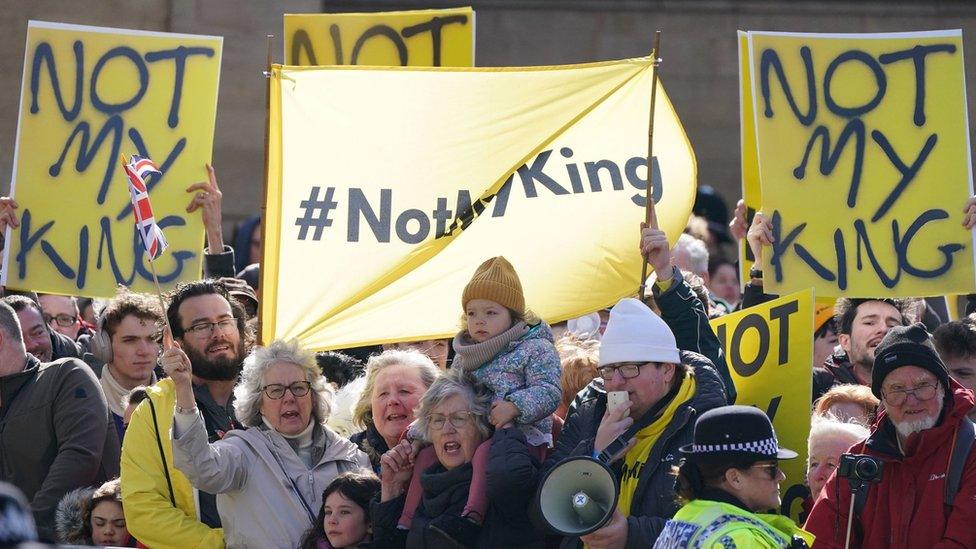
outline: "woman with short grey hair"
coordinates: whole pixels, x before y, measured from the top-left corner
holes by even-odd
[[[479,435],[485,439],[490,438],[492,427],[489,420],[491,395],[487,392],[477,392],[474,386],[463,382],[459,376],[444,376],[439,383],[434,383],[423,396],[420,402],[416,424],[417,434],[425,441],[432,442],[430,422],[434,409],[439,408],[441,404],[450,399],[456,397],[462,398],[467,403],[467,409],[473,418],[473,425]]]
[[[217,504],[228,547],[298,547],[305,531],[315,522],[324,489],[341,473],[369,466],[368,458],[354,445],[324,426],[329,414],[332,391],[318,370],[312,354],[301,348],[297,342],[276,340],[266,347],[257,349],[246,359],[241,378],[234,390],[236,416],[250,429],[229,431],[221,440],[210,443],[202,417],[196,408],[190,361],[179,348],[168,350],[160,361],[175,386],[177,396],[171,437],[175,466],[186,475],[196,489],[217,495]]]
[[[510,423],[492,433],[489,418],[491,393],[469,374],[452,369],[434,381],[421,400],[417,414],[417,432],[431,443],[437,461],[424,470],[411,443],[404,439],[381,457],[381,501],[372,507],[373,545],[387,547],[439,547],[459,538],[470,540],[465,546],[526,548],[544,547],[543,539],[530,522],[526,510],[534,494],[539,463],[530,456],[528,444],[521,429]],[[453,529],[471,523],[470,517],[461,516],[469,497],[476,497],[477,484],[483,485],[482,496],[488,500],[486,516],[480,518],[480,525],[461,533]],[[408,525],[403,524],[407,485],[418,474],[421,497]],[[484,479],[475,484],[472,463],[476,449],[490,437],[491,441]]]
[[[349,439],[368,455],[375,473],[379,473],[381,456],[400,441],[402,435],[415,419],[415,411],[421,398],[441,372],[427,356],[415,350],[388,350],[370,358],[367,364],[366,384],[353,413],[353,422],[364,428],[362,432],[352,435]]]
[[[325,424],[330,416],[334,391],[321,374],[313,354],[305,351],[298,346],[296,342],[283,342],[279,340],[266,347],[258,347],[245,359],[240,379],[234,390],[234,408],[237,419],[246,427],[256,427],[262,424],[261,408],[264,394],[263,386],[265,373],[278,362],[299,366],[304,372],[306,381],[310,383],[311,399],[311,412],[317,424]]]

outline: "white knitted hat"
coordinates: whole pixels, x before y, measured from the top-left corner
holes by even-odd
[[[675,338],[670,329],[664,321],[639,300],[632,298],[623,298],[611,309],[609,320],[601,341],[599,361],[599,366],[627,362],[657,362],[680,363],[680,357]]]

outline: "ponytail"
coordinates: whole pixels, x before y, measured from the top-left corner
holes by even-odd
[[[705,486],[701,470],[697,464],[685,458],[680,461],[679,466],[675,468],[676,479],[675,484],[675,491],[680,501],[685,502],[691,501],[700,497]]]
[[[680,461],[679,466],[674,468],[672,472],[676,475],[675,486],[675,491],[681,504],[697,499],[701,499],[706,487],[716,487],[722,484],[726,471],[733,468],[746,469],[754,463],[754,459],[737,460],[730,462],[711,463],[685,458]]]

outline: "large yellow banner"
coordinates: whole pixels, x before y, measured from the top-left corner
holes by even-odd
[[[308,347],[320,349],[450,336],[459,329],[462,289],[482,261],[498,254],[510,259],[521,279],[528,307],[549,321],[559,321],[602,308],[637,292],[641,267],[638,246],[648,175],[646,155],[653,67],[647,58],[582,65],[499,69],[455,68],[275,67],[272,84],[271,169],[268,180],[266,246],[262,267],[262,339],[297,338]],[[696,160],[664,89],[658,87],[652,188],[662,229],[675,240],[685,226],[695,194]]]
[[[792,460],[779,462],[787,478],[781,486],[782,498],[781,513],[798,519],[802,502],[809,492],[805,485],[805,472],[811,412],[814,296],[812,290],[806,290],[712,320],[711,325],[722,345],[737,392],[736,404],[751,405],[765,411],[772,421],[780,445],[797,452],[799,456]]]
[[[11,193],[18,201],[19,230],[7,230],[2,284],[11,287],[45,292],[102,297],[114,296],[118,283],[142,292],[153,288],[151,272],[135,229],[126,178],[119,164],[120,154],[150,157],[162,171],[162,176],[150,176],[148,183],[156,219],[171,245],[154,264],[163,287],[200,276],[204,233],[200,216],[184,212],[189,199],[184,189],[191,183],[206,179],[205,165],[211,158],[222,38],[79,26],[30,21],[28,31]]]
[[[370,13],[284,14],[285,62],[289,65],[366,65],[389,66],[472,66],[474,62],[474,11],[469,7],[460,8]]]
[[[898,297],[969,293],[976,290],[972,233],[962,228],[964,202],[973,193],[961,30],[895,34],[829,35],[749,32],[751,84],[763,212],[772,219],[775,244],[763,254],[766,291],[785,293],[812,286],[823,296]]]

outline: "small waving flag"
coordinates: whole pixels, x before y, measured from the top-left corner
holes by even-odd
[[[130,195],[136,225],[150,260],[157,259],[168,245],[162,230],[155,221],[147,187],[144,178],[150,174],[162,174],[151,160],[137,155],[132,155],[129,163],[123,165],[128,178]]]

